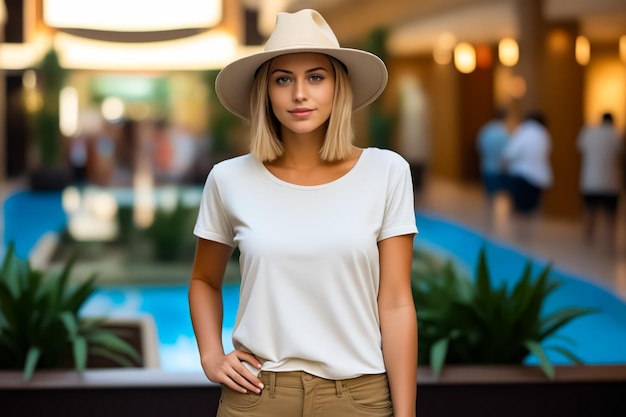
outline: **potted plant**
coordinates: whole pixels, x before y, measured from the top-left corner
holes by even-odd
[[[70,174],[67,168],[62,166],[62,137],[59,125],[59,96],[68,72],[60,66],[58,53],[52,48],[44,56],[37,69],[38,83],[42,97],[42,106],[35,112],[33,121],[34,133],[38,152],[37,153],[38,159],[36,168],[30,173],[30,185],[33,190],[61,190],[70,183]]]
[[[212,168],[213,164],[241,153],[241,148],[247,148],[248,144],[246,134],[240,134],[244,131],[247,132],[247,124],[240,119],[225,108],[217,98],[215,91],[215,81],[219,71],[215,70],[209,70],[203,73],[203,78],[210,92],[208,98],[209,109],[210,113],[208,119],[208,129],[210,160],[208,169]],[[206,179],[206,171],[202,171],[202,180]]]
[[[569,322],[596,310],[576,307],[567,307],[545,314],[542,308],[547,297],[559,287],[560,283],[550,279],[551,264],[546,265],[536,278],[532,277],[532,262],[528,261],[520,278],[511,290],[503,286],[496,288],[492,285],[485,249],[481,248],[476,269],[476,275],[474,281],[466,276],[449,260],[445,261],[431,254],[418,251],[414,257],[412,276],[412,288],[419,321],[419,364],[429,364],[434,375],[438,376],[445,364],[521,364],[530,353],[536,355],[541,369],[548,378],[554,379],[554,368],[546,355],[548,349],[556,351],[576,364],[583,363],[570,350],[558,345],[543,348],[542,343]]]
[[[155,213],[154,221],[147,231],[147,237],[150,239],[153,250],[153,255],[157,261],[163,261],[167,262],[179,260],[183,255],[187,254],[189,258],[189,263],[193,258],[195,241],[187,231],[192,227],[195,220],[196,207],[189,208],[184,205],[182,198],[178,197],[175,205],[172,209],[158,208]]]
[[[74,367],[79,373],[88,367],[90,357],[99,357],[124,366],[138,366],[142,360],[136,349],[119,334],[106,327],[106,320],[102,318],[89,318],[80,316],[78,312],[94,290],[95,274],[74,286],[69,286],[69,281],[74,259],[68,260],[59,274],[47,274],[40,270],[32,268],[29,261],[15,256],[12,243],[8,249],[0,270],[0,369],[23,369],[23,380],[29,380],[37,369],[61,369]]]

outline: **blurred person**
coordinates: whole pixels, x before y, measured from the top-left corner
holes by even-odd
[[[606,219],[606,233],[608,246],[612,251],[615,247],[616,234],[615,232],[619,195],[622,186],[621,171],[622,142],[615,127],[612,113],[606,112],[601,116],[601,123],[597,125],[583,126],[577,138],[577,145],[582,157],[582,163],[580,177],[580,189],[583,202],[583,230],[585,240],[591,244],[594,238],[596,221],[603,211]]]
[[[553,174],[549,159],[551,150],[551,136],[546,127],[545,116],[540,112],[528,112],[522,121],[513,132],[510,139],[505,148],[503,154],[504,163],[509,177],[508,181],[514,212],[520,222],[520,237],[530,237],[533,225],[531,221],[536,215],[540,208],[543,191],[551,186],[553,181]]]
[[[105,124],[100,132],[97,132],[94,143],[95,175],[94,181],[99,185],[110,185],[115,167],[116,144],[114,139],[111,125]]]
[[[69,156],[70,163],[72,170],[72,178],[74,183],[78,185],[82,185],[87,181],[88,149],[88,144],[86,135],[81,132],[71,138]]]
[[[153,166],[155,179],[157,183],[168,183],[172,178],[172,172],[174,160],[174,150],[169,123],[165,119],[161,119],[155,122],[153,149]]]
[[[419,78],[413,75],[404,75],[398,82],[400,95],[398,116],[399,132],[399,152],[410,164],[414,189],[416,200],[420,198],[427,178],[430,154],[429,146],[430,136],[428,122],[428,103]]]
[[[208,174],[194,231],[198,239],[189,290],[190,312],[204,371],[209,379],[222,385],[218,417],[249,416],[301,417],[305,415],[416,417],[417,322],[410,282],[413,240],[417,232],[409,164],[398,154],[389,150],[353,146],[352,112],[369,104],[381,94],[387,82],[386,66],[377,56],[361,50],[341,48],[332,31],[319,13],[307,9],[294,13],[279,13],[264,51],[234,61],[222,69],[216,80],[216,95],[229,111],[251,122],[251,153],[217,163]],[[241,294],[233,336],[234,351],[225,354],[222,342],[222,284],[226,265],[235,247],[240,248]]]
[[[185,182],[190,180],[194,161],[197,150],[196,141],[189,129],[181,125],[176,125],[171,131],[170,138],[173,152],[170,170],[172,180]]]
[[[499,193],[505,191],[507,186],[507,176],[503,156],[504,150],[510,138],[510,133],[506,125],[507,112],[503,109],[497,109],[492,119],[482,126],[477,135],[476,142],[476,147],[480,157],[482,180],[485,193],[487,197],[489,210],[492,209],[494,197]]]

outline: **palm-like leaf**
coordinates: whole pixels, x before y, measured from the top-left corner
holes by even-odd
[[[88,352],[94,352],[110,358],[123,365],[137,363],[141,360],[135,349],[117,335],[103,328],[103,320],[88,319],[79,317],[78,312],[95,288],[95,274],[73,287],[69,286],[71,272],[74,262],[74,256],[67,262],[59,274],[45,274],[41,271],[32,268],[27,260],[22,260],[15,256],[12,243],[8,249],[0,271],[0,369],[13,369],[20,366],[24,371],[24,379],[29,380],[36,369],[63,367],[73,362],[77,371],[85,370]]]
[[[537,356],[541,369],[550,378],[554,378],[554,370],[545,353],[542,343],[549,337],[558,339],[557,331],[569,323],[597,310],[568,307],[544,315],[543,309],[547,297],[558,289],[560,283],[550,280],[551,264],[546,265],[533,280],[531,259],[527,262],[518,281],[509,292],[505,284],[494,288],[485,250],[481,247],[473,281],[456,269],[452,262],[426,254],[423,249],[417,250],[414,257],[412,276],[412,285],[419,326],[419,363],[431,365],[434,374],[438,375],[445,363],[501,363],[522,363],[529,354]],[[574,363],[580,363],[579,359],[563,346],[551,346],[548,350],[556,351]]]

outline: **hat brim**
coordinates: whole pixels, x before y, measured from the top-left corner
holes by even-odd
[[[365,51],[347,48],[339,48],[301,47],[263,52],[242,58],[227,65],[221,70],[216,79],[215,91],[224,107],[234,114],[246,120],[250,119],[250,96],[256,70],[265,62],[275,57],[286,54],[307,52],[322,53],[336,58],[346,66],[353,92],[353,110],[359,110],[374,101],[382,92],[387,84],[388,76],[387,70],[383,61],[375,55]]]

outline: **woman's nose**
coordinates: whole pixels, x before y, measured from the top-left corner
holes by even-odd
[[[296,81],[294,84],[294,100],[299,102],[300,101],[306,100],[307,96],[306,87],[306,83],[302,80],[300,81]]]

